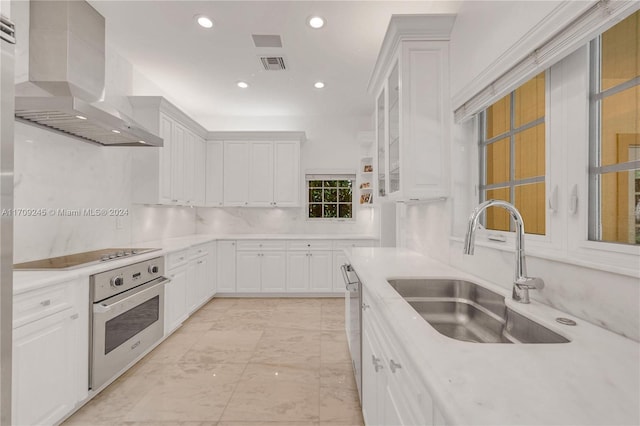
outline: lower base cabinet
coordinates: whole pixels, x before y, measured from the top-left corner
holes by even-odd
[[[12,425],[34,425],[57,424],[88,395],[88,286],[85,282],[72,281],[20,294],[14,298],[14,324],[22,324],[13,329],[12,402]]]
[[[292,251],[287,254],[287,291],[294,292],[331,293],[333,285],[332,264],[332,251]]]
[[[362,407],[364,420],[367,425],[434,425],[433,403],[427,389],[416,379],[415,368],[410,364],[399,343],[391,337],[377,313],[377,306],[369,300],[364,291],[362,319],[363,323],[362,346],[362,392],[363,396]]]
[[[167,275],[172,280],[165,287],[165,335],[171,332],[177,327],[187,318],[187,294],[186,289],[188,273],[186,264],[168,271]]]

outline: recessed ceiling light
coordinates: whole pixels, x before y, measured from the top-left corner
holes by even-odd
[[[196,18],[197,22],[201,27],[206,28],[212,28],[213,26],[213,22],[209,17],[202,15],[197,15]]]
[[[319,29],[323,27],[325,23],[325,19],[319,16],[312,16],[308,18],[307,22],[309,26],[315,29]]]
[[[79,115],[76,115],[75,117],[82,120],[86,120],[87,118],[83,116]]]
[[[113,129],[112,132],[118,134],[122,133],[118,130],[114,129]]]
[[[248,83],[247,83],[243,81],[238,81],[237,84],[237,86],[244,89],[249,87]]]
[[[314,87],[318,89],[321,89],[325,87],[325,84],[321,81],[317,81],[319,82],[314,83]]]
[[[142,140],[139,140],[141,141],[137,141],[142,144],[146,144],[146,142]]]

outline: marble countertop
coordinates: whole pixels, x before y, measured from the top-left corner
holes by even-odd
[[[388,327],[399,341],[410,358],[423,382],[428,387],[435,404],[450,425],[550,425],[591,425],[640,424],[640,344],[535,301],[527,305],[511,301],[510,292],[501,287],[416,253],[403,249],[369,248],[355,248],[347,251],[347,256]],[[509,308],[540,323],[571,340],[565,344],[480,344],[457,341],[440,334],[417,314],[405,300],[387,284],[386,279],[403,277],[458,278],[476,282],[497,293],[504,295]],[[563,326],[554,320],[560,316],[576,320],[577,327]]]
[[[66,270],[20,271],[13,272],[14,295],[35,289],[62,282],[89,276],[101,272],[160,256],[196,245],[219,240],[256,240],[261,239],[295,240],[306,239],[337,240],[374,240],[378,238],[368,235],[352,234],[228,234],[194,234],[185,236],[149,241],[136,242],[130,245],[134,247],[141,247],[158,248],[159,250],[131,257],[88,265]]]

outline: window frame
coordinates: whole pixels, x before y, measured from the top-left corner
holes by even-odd
[[[550,134],[552,127],[550,118],[551,106],[550,100],[551,68],[541,71],[545,73],[545,106],[544,117],[527,124],[516,129],[510,129],[502,134],[486,140],[486,111],[493,103],[486,108],[478,115],[476,128],[478,155],[475,163],[478,167],[478,181],[473,201],[474,205],[486,201],[486,191],[491,189],[495,186],[499,188],[509,188],[511,203],[515,205],[515,185],[545,182],[545,235],[525,233],[525,240],[533,247],[540,247],[546,249],[553,249],[554,237],[551,214],[548,207],[552,173],[551,169],[550,142]],[[545,173],[543,178],[539,177],[520,179],[511,179],[514,174],[514,157],[515,135],[521,132],[534,127],[542,123],[545,123]],[[486,173],[486,146],[491,143],[486,141],[497,141],[506,137],[510,138],[510,179],[506,185],[497,186],[501,184],[485,185]],[[514,222],[510,220],[510,231],[485,229],[486,214],[482,214],[482,228],[478,229],[477,234],[478,240],[490,247],[501,248],[506,244],[511,248],[515,242]],[[514,99],[516,90],[531,79],[527,79],[508,93],[510,97],[510,119],[513,124],[515,110]]]
[[[309,173],[305,174],[305,199],[306,201],[304,205],[305,211],[305,220],[313,222],[351,222],[356,220],[356,205],[354,201],[354,194],[357,182],[357,177],[355,173],[347,172],[349,173]],[[321,188],[324,194],[324,189],[329,187],[324,187],[324,181],[330,181],[328,180],[343,181],[351,181],[351,202],[347,203],[336,201],[336,202],[325,203],[324,200],[320,203],[311,202],[310,197],[310,189],[315,188],[308,185],[312,181],[323,181],[323,185]],[[324,204],[335,204],[337,207],[337,211],[339,215],[339,204],[351,204],[351,218],[331,217],[324,217]],[[321,204],[323,207],[323,217],[309,217],[310,204]],[[339,199],[339,193],[337,190],[336,199],[337,201]],[[334,187],[339,191],[340,186]],[[313,175],[313,179],[309,177]]]
[[[602,240],[601,211],[601,176],[607,173],[630,171],[640,169],[640,160],[631,161],[604,166],[600,164],[601,159],[600,153],[602,145],[601,131],[602,115],[602,101],[608,97],[640,85],[640,75],[604,90],[601,87],[601,79],[602,65],[601,61],[602,41],[602,33],[589,42],[589,128],[588,191],[588,219],[587,240],[594,243],[605,243],[615,245],[635,246],[639,244],[632,244]],[[623,253],[627,250],[619,250]]]

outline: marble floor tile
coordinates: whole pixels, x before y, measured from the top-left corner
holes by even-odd
[[[169,338],[66,421],[64,425],[85,426],[125,425],[130,426],[317,426],[322,425],[344,426],[362,425],[362,419],[344,328],[344,299],[284,298],[236,298],[232,299],[214,299],[193,315]]]
[[[271,315],[270,325],[274,327],[287,328],[293,328],[305,330],[321,330],[321,311],[320,306],[310,306],[306,308],[298,306],[288,306],[287,308],[280,307]]]
[[[257,422],[249,421],[222,421],[218,422],[217,426],[318,426],[318,422],[299,422],[261,421],[255,421]]]
[[[300,367],[284,366],[276,366],[261,364],[248,364],[238,385],[222,416],[221,421],[258,421],[317,422],[319,418],[319,372]]]
[[[250,360],[251,363],[257,363],[277,365],[285,364],[290,365],[300,365],[309,368],[320,368],[320,345],[322,332],[318,330],[306,330],[287,328],[271,327],[266,329],[253,355]]]
[[[209,330],[227,330],[250,331],[261,331],[270,325],[270,321],[274,311],[275,307],[270,307],[262,309],[254,308],[246,308],[244,303],[230,309],[224,313],[222,317],[214,321],[207,323],[209,326]]]
[[[298,308],[303,308],[308,309],[312,308],[321,307],[323,299],[317,298],[281,298],[278,307],[279,309]]]
[[[324,331],[344,331],[345,329],[344,313],[335,313],[331,311],[325,311],[324,306],[321,312],[321,329]]]
[[[65,425],[86,425],[93,424],[97,425],[110,424],[116,424],[124,421],[124,417],[133,406],[148,393],[152,390],[160,378],[159,374],[164,368],[162,364],[138,363],[134,371],[130,370],[111,384],[65,422]]]
[[[226,363],[247,363],[251,357],[263,333],[262,331],[244,331],[240,332],[232,330],[223,331],[219,330],[211,330],[202,334],[199,340],[188,349],[179,360],[184,363],[203,363],[207,364]]]
[[[224,311],[236,305],[237,302],[242,299],[236,298],[220,298],[216,297],[210,301],[199,310],[205,310],[205,311],[214,309]]]
[[[162,371],[160,378],[151,391],[146,394],[125,416],[125,420],[130,421],[203,421],[214,422],[219,419],[231,396],[245,368],[244,365],[232,364],[207,365],[203,364],[181,364],[171,366]]]
[[[321,338],[321,363],[331,363],[350,362],[350,354],[345,331],[323,331]]]
[[[140,422],[136,421],[130,422],[123,422],[120,426],[217,426],[219,422],[212,422],[206,421],[202,422],[198,421],[169,421],[165,422],[153,421],[148,422],[144,421]]]
[[[200,340],[204,332],[185,332],[178,330],[164,341],[145,357],[144,362],[161,363],[172,363],[176,362],[195,344]]]

